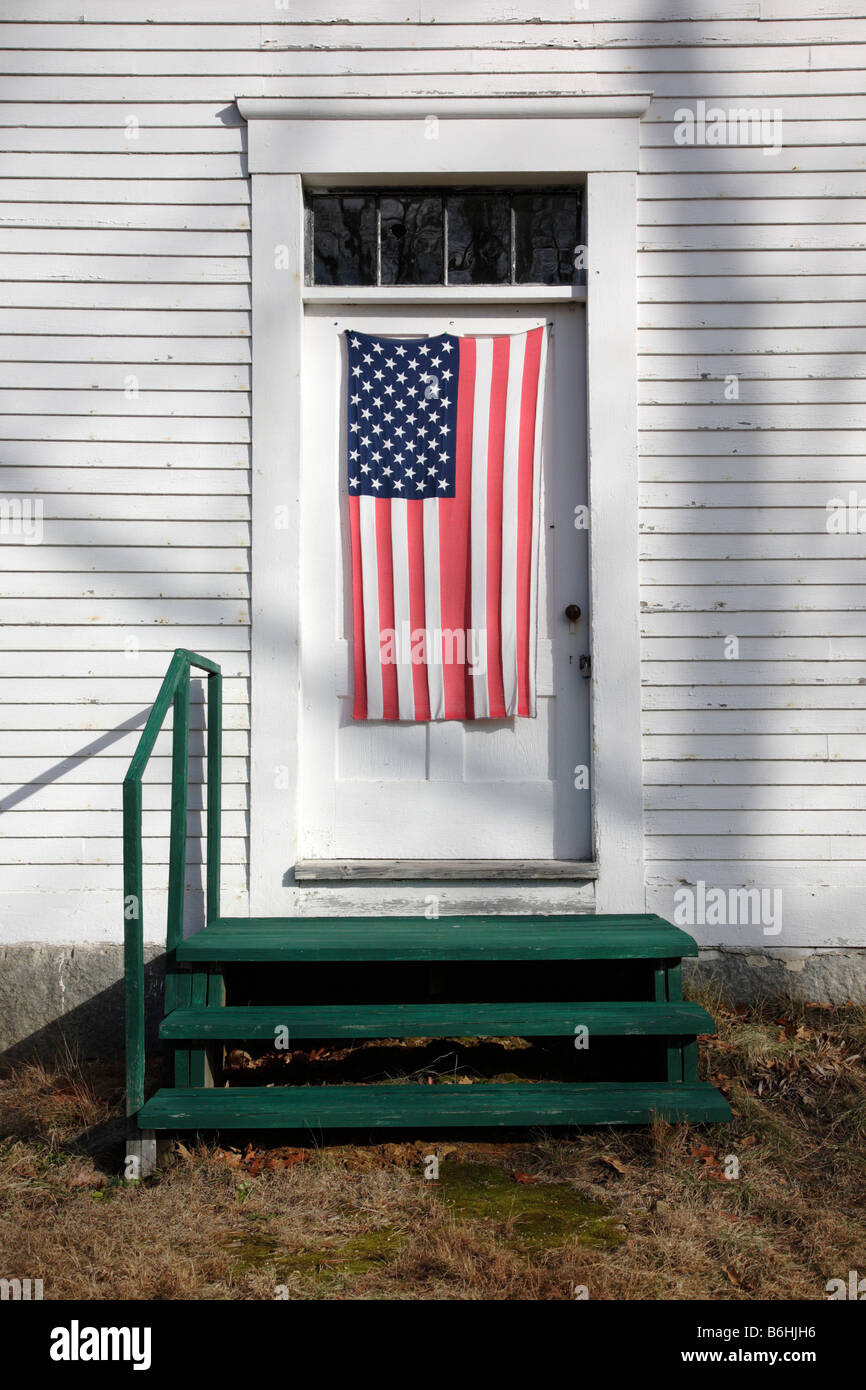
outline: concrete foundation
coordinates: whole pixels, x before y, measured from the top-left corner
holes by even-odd
[[[725,1000],[732,1003],[753,1003],[767,997],[835,1004],[866,1004],[866,948],[782,948],[759,950],[716,949],[702,949],[699,959],[683,960],[683,982],[716,989]]]
[[[28,1055],[52,1056],[65,1042],[82,1057],[124,1055],[124,1016],[123,949],[121,945],[75,945],[15,944],[0,947],[0,1055],[7,1059]],[[145,947],[145,989],[148,1051],[157,1046],[157,1031],[161,1017],[165,952],[159,946]]]

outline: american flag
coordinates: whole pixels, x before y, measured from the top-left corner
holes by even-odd
[[[523,333],[490,337],[443,334],[422,338],[392,338],[347,331],[348,386],[347,473],[352,563],[354,716],[355,720],[460,720],[535,716],[536,582],[540,501],[540,455],[546,332],[542,326]]]

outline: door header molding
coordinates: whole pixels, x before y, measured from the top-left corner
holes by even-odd
[[[238,111],[249,124],[249,169],[252,174],[295,174],[314,181],[404,178],[451,181],[456,177],[483,174],[512,180],[583,176],[591,172],[637,171],[639,162],[639,124],[650,103],[651,93],[536,94],[429,96],[411,94],[385,97],[332,96],[237,97]]]
[[[648,92],[603,92],[599,93],[537,95],[512,94],[493,97],[487,95],[444,97],[401,95],[385,97],[324,96],[261,97],[239,96],[235,101],[244,120],[330,120],[353,119],[376,120],[424,119],[428,114],[436,114],[440,119],[493,118],[545,119],[549,117],[592,118],[641,118],[648,108],[652,94]]]

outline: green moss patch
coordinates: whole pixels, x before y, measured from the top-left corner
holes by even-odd
[[[608,1247],[620,1244],[624,1238],[609,1210],[602,1204],[584,1199],[568,1185],[519,1180],[511,1173],[496,1164],[443,1163],[436,1188],[440,1199],[458,1216],[464,1219],[506,1226],[519,1245],[529,1250],[560,1247],[571,1241],[594,1247]]]

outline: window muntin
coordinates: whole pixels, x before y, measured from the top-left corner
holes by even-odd
[[[574,285],[586,282],[578,249],[584,242],[582,189],[448,190],[357,190],[307,194],[307,283],[313,285],[365,286],[450,285]]]

